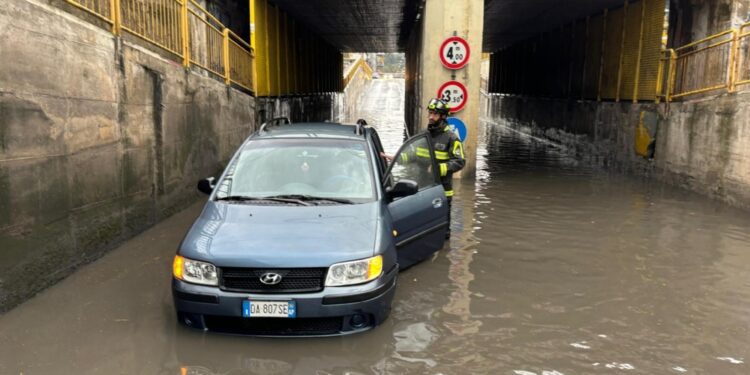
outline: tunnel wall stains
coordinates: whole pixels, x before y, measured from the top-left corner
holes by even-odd
[[[340,93],[328,93],[326,94],[315,94],[299,96],[279,97],[261,97],[257,98],[257,119],[259,124],[277,117],[286,117],[292,122],[339,122],[344,121],[344,94]]]
[[[658,68],[664,32],[665,0],[640,0],[636,1],[625,1],[623,7],[609,10],[541,34],[493,53],[491,59],[489,91],[495,93],[516,94],[555,98],[614,100],[654,100],[657,93]]]
[[[217,174],[239,144],[254,129],[255,107],[254,98],[207,76],[192,72],[143,48],[115,38],[107,31],[52,7],[33,1],[0,1],[0,51],[13,51],[0,54],[0,237],[0,312],[5,311],[69,274],[80,265],[98,258],[108,249],[199,199],[194,187],[197,179]],[[38,25],[44,25],[45,32],[37,32]],[[178,244],[154,244],[176,248]]]
[[[747,137],[750,132],[750,92],[734,95],[725,95],[710,101],[700,101],[672,103],[668,113],[664,105],[649,103],[574,101],[558,99],[495,95],[483,98],[483,116],[492,123],[513,127],[564,146],[567,151],[578,158],[602,167],[645,176],[715,198],[734,206],[750,209],[750,150],[747,146]],[[652,160],[638,156],[634,150],[641,111],[654,120],[655,130],[655,152]]]

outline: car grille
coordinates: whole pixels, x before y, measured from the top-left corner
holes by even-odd
[[[339,317],[319,318],[296,318],[292,319],[276,318],[244,318],[217,316],[205,315],[205,320],[206,328],[212,331],[237,334],[258,335],[290,336],[301,335],[328,335],[341,333],[342,328],[343,318]]]
[[[236,268],[220,268],[220,286],[222,290],[257,293],[304,293],[317,292],[323,290],[325,276],[326,272],[326,268],[306,268],[272,269]],[[261,282],[259,277],[268,272],[276,273],[282,276],[281,283],[274,285],[268,285]]]

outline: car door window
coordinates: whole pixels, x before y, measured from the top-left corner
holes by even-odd
[[[392,187],[401,180],[411,180],[417,182],[420,191],[436,185],[440,183],[436,176],[434,164],[434,159],[429,142],[426,136],[422,135],[411,139],[404,144],[395,157],[386,182],[386,187]]]

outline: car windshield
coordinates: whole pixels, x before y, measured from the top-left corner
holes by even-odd
[[[363,141],[316,139],[268,139],[250,141],[245,145],[229,167],[223,179],[219,182],[216,199],[239,198],[260,198],[287,197],[311,200],[331,198],[343,202],[360,203],[374,200],[374,189],[371,164],[366,151],[366,145]]]

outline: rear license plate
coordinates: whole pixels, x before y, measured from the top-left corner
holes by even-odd
[[[249,318],[260,317],[296,318],[296,301],[260,301],[246,300],[242,302],[242,311],[243,317]]]

